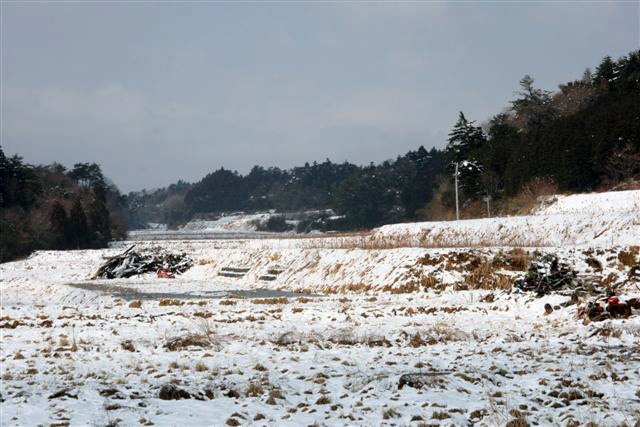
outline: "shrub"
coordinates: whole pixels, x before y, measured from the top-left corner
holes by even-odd
[[[283,232],[291,231],[296,227],[288,223],[283,215],[275,215],[269,217],[266,221],[260,222],[256,227],[258,231]]]

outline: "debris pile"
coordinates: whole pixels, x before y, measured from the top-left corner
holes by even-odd
[[[602,282],[585,275],[580,276],[568,263],[558,260],[557,256],[547,253],[531,263],[525,276],[514,283],[514,290],[519,291],[535,292],[538,298],[551,293],[570,296],[570,299],[558,305],[545,304],[545,315],[549,315],[556,310],[566,307],[577,305],[576,317],[583,320],[585,324],[610,319],[622,319],[639,314],[640,306],[640,298],[626,298],[616,293],[616,285],[605,288]]]
[[[585,324],[609,319],[623,318],[627,318],[633,315],[635,310],[640,310],[640,298],[622,299],[613,293],[607,293],[609,295],[597,298],[585,304],[578,309],[577,317],[582,318]]]
[[[183,273],[193,266],[194,263],[192,259],[184,253],[178,254],[168,252],[159,247],[150,249],[146,251],[134,251],[135,244],[124,252],[108,259],[97,271],[93,278],[104,278],[108,279],[121,278],[126,278],[137,275],[156,272],[159,277],[168,278],[175,277],[174,275]]]
[[[556,255],[547,254],[540,257],[531,263],[527,272],[524,277],[515,281],[514,288],[524,291],[535,292],[538,297],[543,296],[552,292],[565,291],[569,290],[572,291],[583,286],[583,281],[579,279],[577,273],[568,263],[559,261]]]

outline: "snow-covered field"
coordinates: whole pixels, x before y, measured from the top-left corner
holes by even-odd
[[[639,191],[562,197],[533,216],[440,223],[404,224],[384,227],[367,236],[244,240],[186,240],[127,242],[111,249],[36,253],[27,259],[0,265],[2,347],[0,425],[44,425],[98,426],[339,425],[512,425],[571,425],[634,426],[640,419],[640,312],[629,318],[584,324],[576,318],[576,306],[560,307],[569,297],[556,294],[542,297],[508,291],[512,282],[536,256],[552,252],[584,275],[608,284],[619,284],[622,298],[640,297],[639,257],[640,227],[636,205]],[[176,279],[158,279],[155,275],[109,280],[89,280],[103,260],[135,242],[139,248],[159,247],[189,254],[196,265]],[[282,298],[262,291],[259,299],[233,291],[259,289],[308,292],[319,296]],[[523,247],[517,236],[549,244],[542,247]],[[421,387],[406,383],[404,374],[420,374]],[[244,271],[234,277],[219,276],[225,267]],[[557,308],[545,316],[546,303]]]

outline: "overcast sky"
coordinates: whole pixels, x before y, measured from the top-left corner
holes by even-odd
[[[509,104],[522,76],[528,73],[545,89],[556,89],[556,84],[580,77],[586,66],[594,66],[607,54],[616,58],[640,47],[640,11],[638,2],[510,2],[470,3],[184,3],[2,3],[2,100],[1,144],[6,154],[19,154],[31,163],[97,162],[123,192],[164,186],[181,179],[193,181],[222,166],[245,173],[254,165],[288,167],[327,158],[364,164],[393,158],[419,146],[442,148],[460,109],[470,118],[483,121]]]

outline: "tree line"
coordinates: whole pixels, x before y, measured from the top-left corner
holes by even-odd
[[[482,126],[470,120],[461,112],[450,134],[446,150],[452,164],[458,163],[464,196],[467,201],[488,196],[498,199],[514,196],[532,182],[543,180],[554,185],[560,191],[592,191],[600,187],[611,187],[640,175],[640,65],[640,51],[634,51],[616,61],[607,55],[593,72],[588,67],[581,78],[561,85],[555,93],[534,87],[534,78],[527,75],[521,80],[517,96],[504,111],[492,117]]]
[[[600,188],[625,188],[623,183],[638,183],[640,169],[640,51],[634,51],[616,60],[606,56],[592,71],[588,67],[579,79],[560,84],[555,93],[536,87],[533,77],[524,76],[513,100],[500,112],[481,123],[469,118],[461,111],[451,130],[445,149],[419,147],[392,160],[363,166],[326,160],[288,169],[254,166],[246,176],[222,167],[194,183],[180,181],[165,188],[121,194],[95,163],[78,163],[70,171],[58,164],[35,166],[27,164],[18,156],[6,157],[0,148],[0,256],[3,261],[28,254],[32,250],[48,248],[61,249],[103,247],[112,239],[124,237],[127,227],[138,228],[152,221],[176,226],[195,218],[203,218],[233,211],[253,212],[273,209],[279,212],[311,211],[298,223],[298,232],[365,229],[393,222],[452,219],[455,205],[452,172],[458,164],[462,217],[484,216],[483,201],[490,197],[499,213],[509,213],[513,202],[522,194],[535,194],[532,188],[545,186],[555,191],[590,191]],[[266,228],[281,231],[291,228],[282,217],[264,224]]]
[[[422,147],[377,165],[358,166],[350,163],[316,162],[287,170],[255,166],[246,176],[222,167],[193,184],[181,182],[157,191],[129,193],[128,198],[134,223],[161,222],[176,225],[195,217],[224,212],[274,209],[281,212],[309,210],[331,210],[332,214],[322,214],[303,223],[302,232],[311,228],[342,230],[369,228],[392,222],[451,218],[455,203],[452,179],[454,164],[459,165],[460,195],[463,217],[481,215],[477,205],[488,196],[499,206],[528,188],[543,183],[559,191],[590,191],[603,186],[611,187],[640,174],[640,51],[634,51],[615,61],[607,55],[593,71],[587,68],[581,78],[561,84],[554,93],[537,87],[532,76],[524,75],[514,99],[502,111],[479,124],[461,112],[449,135],[447,148],[426,150]]]
[[[148,192],[131,193],[127,196],[130,206],[135,206],[133,216],[136,223],[161,222],[175,225],[185,222],[194,217],[236,211],[253,212],[273,209],[279,212],[318,211],[316,215],[310,217],[299,231],[320,230],[342,230],[371,227],[383,223],[420,218],[419,211],[430,198],[434,180],[445,168],[445,152],[435,149],[427,150],[421,147],[380,165],[357,166],[348,162],[337,163],[327,160],[285,170],[274,167],[266,168],[256,165],[246,176],[221,167],[194,184],[179,183],[164,189]]]
[[[94,163],[78,163],[70,170],[57,163],[44,166],[35,166],[25,163],[20,156],[7,157],[0,146],[0,263],[23,256],[40,249],[77,249],[105,247],[111,239],[124,237],[127,228],[126,219],[126,199],[122,197],[116,187],[104,177],[100,167]]]

